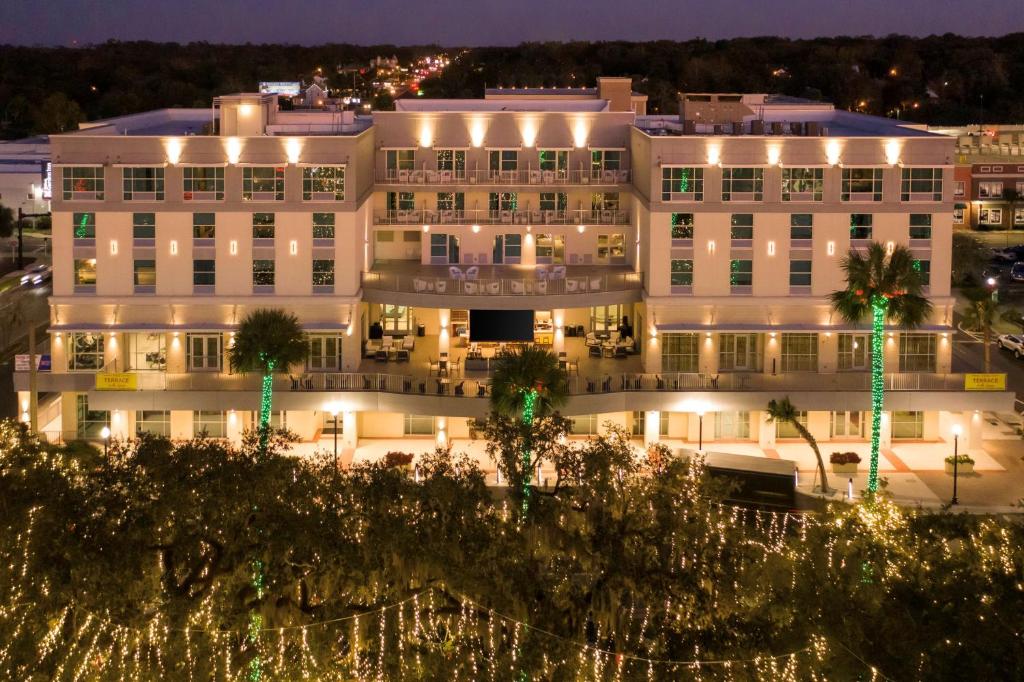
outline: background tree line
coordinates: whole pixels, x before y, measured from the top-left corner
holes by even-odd
[[[902,36],[822,38],[803,40],[769,37],[706,41],[525,43],[517,46],[474,48],[460,54],[443,74],[422,83],[430,97],[481,97],[485,86],[540,86],[593,85],[598,75],[633,76],[636,90],[648,95],[650,113],[675,113],[678,91],[773,92],[828,100],[843,108],[931,123],[1010,122],[1024,120],[1024,91],[1012,85],[1024,82],[1024,33],[994,38],[947,35],[916,38]],[[437,46],[402,47],[335,44],[317,46],[189,43],[113,42],[80,48],[0,46],[0,137],[13,138],[36,132],[55,132],[72,127],[79,121],[174,106],[208,106],[214,95],[255,89],[259,80],[293,80],[312,73],[319,65],[329,79],[338,65],[365,64],[376,55],[397,55],[402,63],[439,50]]]

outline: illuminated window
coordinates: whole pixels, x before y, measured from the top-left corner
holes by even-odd
[[[882,196],[883,168],[842,168],[841,201],[866,201],[881,202]]]
[[[670,218],[672,239],[680,239],[693,240],[694,218],[694,213],[672,213]]]
[[[303,201],[343,201],[345,197],[345,166],[319,166],[317,167],[304,167],[302,171],[303,175]]]
[[[210,166],[208,167],[184,167],[183,172],[183,200],[188,201],[219,201],[224,199],[224,166]]]
[[[133,239],[155,239],[155,213],[133,213]]]
[[[254,287],[273,287],[275,284],[275,263],[273,259],[254,259],[252,269],[252,283]]]
[[[850,214],[850,240],[869,240],[872,238],[873,226],[873,214]]]
[[[703,168],[687,167],[662,167],[662,201],[703,201]]]
[[[139,200],[141,201],[164,200],[164,168],[158,167],[129,167],[123,169],[123,197],[125,201]]]
[[[193,238],[198,239],[214,239],[215,235],[215,225],[216,217],[214,213],[193,213]]]
[[[763,168],[724,168],[722,179],[722,201],[761,201],[763,197]]]
[[[818,335],[814,333],[783,333],[781,340],[781,363],[783,372],[816,372],[818,368]]]
[[[275,213],[252,213],[252,237],[255,239],[273,239],[275,236]]]
[[[285,167],[245,167],[243,171],[243,199],[259,201],[283,201],[285,189]]]
[[[96,214],[91,212],[85,213],[79,213],[77,212],[73,214],[73,233],[75,239],[95,239],[96,225]]]
[[[313,213],[312,218],[312,235],[314,239],[335,239],[335,213]]]
[[[671,286],[692,286],[693,282],[693,259],[673,259],[671,262]]]
[[[678,372],[695,373],[699,371],[699,335],[695,333],[666,333],[661,336],[662,348],[662,372]]]
[[[69,333],[68,338],[68,371],[95,371],[101,369],[104,364],[104,338],[101,333],[82,332],[78,333]]]
[[[782,169],[782,201],[821,201],[823,197],[823,168],[791,168],[787,167]]]
[[[62,169],[63,200],[68,201],[97,200],[104,200],[104,167],[83,166],[85,167],[66,167]]]
[[[332,259],[314,259],[312,262],[312,283],[314,287],[333,287],[335,278],[335,261]]]

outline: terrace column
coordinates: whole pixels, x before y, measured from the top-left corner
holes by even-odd
[[[891,447],[892,441],[892,411],[883,411],[881,419],[880,440],[880,447]]]
[[[973,450],[982,449],[983,431],[983,419],[980,411],[966,411],[961,414],[961,421],[963,425],[963,445],[966,449]]]
[[[775,447],[776,439],[776,425],[767,421],[763,412],[751,412],[751,419],[755,419],[758,436],[758,444],[761,449],[771,449]]]
[[[654,330],[648,330],[647,338],[643,345],[642,352],[642,360],[645,373],[657,373],[661,372],[661,334],[655,333],[650,333]]]
[[[527,232],[523,237],[523,241],[521,257],[521,264],[527,266],[536,266],[536,242],[534,234],[531,232]]]
[[[782,372],[781,361],[781,335],[775,332],[770,332],[766,338],[764,358],[764,374],[778,374]]]
[[[660,436],[660,411],[645,411],[644,431],[643,435],[645,448],[650,446],[659,442]]]
[[[358,445],[358,423],[357,412],[353,411],[345,411],[341,417],[343,432],[339,438],[345,448],[356,448]]]
[[[235,410],[229,410],[227,415],[226,426],[226,434],[229,441],[234,445],[240,445],[242,438],[242,434],[245,428],[243,414]]]
[[[128,411],[118,409],[110,411],[110,421],[111,439],[127,439],[131,434],[131,426]]]
[[[438,309],[439,328],[438,341],[438,353],[444,353],[449,352],[450,342],[450,309]]]
[[[561,352],[565,351],[565,336],[564,327],[566,315],[564,309],[555,309],[551,311],[554,328],[553,341],[553,351],[556,355]]]

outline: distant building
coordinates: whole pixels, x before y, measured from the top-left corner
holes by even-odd
[[[46,135],[14,141],[0,143],[0,205],[11,208],[16,212],[20,209],[26,213],[44,213],[50,210],[52,166],[50,161],[49,142]]]
[[[597,87],[576,87],[554,88],[535,87],[517,88],[486,88],[485,93],[485,100],[521,99],[546,100],[608,100],[610,111],[631,111],[639,116],[646,115],[648,96],[632,91],[630,77],[599,77]]]

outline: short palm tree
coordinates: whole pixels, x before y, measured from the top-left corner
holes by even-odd
[[[994,300],[990,291],[982,288],[971,288],[962,290],[964,297],[968,300],[968,304],[961,313],[968,328],[982,332],[983,346],[984,370],[988,374],[991,369],[992,326],[999,314],[999,304]]]
[[[884,402],[884,335],[886,322],[891,321],[901,328],[910,329],[918,327],[930,317],[932,309],[930,301],[922,295],[924,283],[919,264],[909,249],[901,245],[892,247],[891,254],[881,243],[873,242],[865,252],[851,251],[842,263],[847,288],[832,293],[830,297],[831,307],[848,323],[857,324],[869,319],[872,325],[871,348],[872,435],[868,487],[869,494],[877,491],[881,418]]]
[[[830,489],[828,485],[825,466],[816,440],[805,425],[800,420],[798,411],[787,397],[777,401],[773,399],[768,402],[766,413],[768,423],[789,423],[809,445],[815,454],[821,478],[821,489],[823,493],[829,493]]]
[[[548,416],[564,403],[568,396],[568,385],[566,373],[559,365],[558,358],[552,353],[536,346],[528,345],[507,352],[498,356],[492,378],[491,407],[494,412],[519,420],[524,427],[526,436],[525,441],[529,443],[530,426],[535,419]],[[527,505],[531,474],[531,448],[526,446],[522,455],[524,469],[524,512]]]
[[[271,413],[273,377],[275,372],[285,371],[289,366],[305,362],[309,351],[308,340],[295,315],[276,309],[258,309],[249,313],[240,323],[229,352],[230,365],[235,372],[260,372],[262,376],[262,385],[259,417],[260,451],[265,452],[269,437],[269,428]]]

